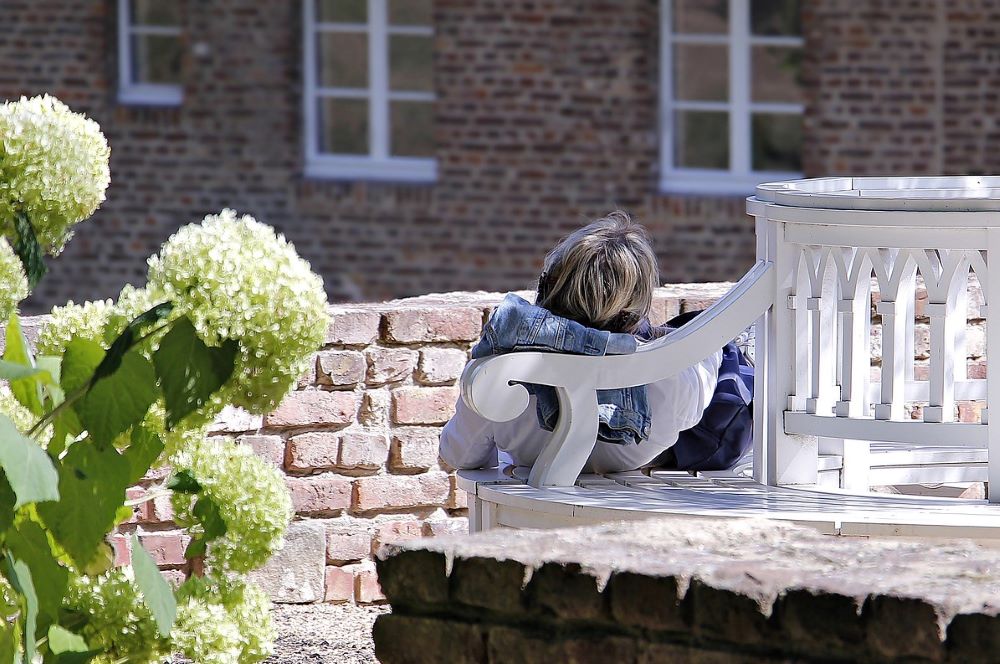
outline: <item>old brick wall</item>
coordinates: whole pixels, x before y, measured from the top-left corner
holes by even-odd
[[[394,545],[382,550],[377,570],[393,610],[377,619],[374,632],[376,654],[382,664],[602,662],[649,664],[656,662],[743,662],[755,664],[809,661],[838,662],[993,662],[1000,659],[997,595],[1000,590],[1000,553],[970,542],[885,541],[836,537],[774,521],[724,518],[715,520],[660,517],[655,519],[562,530],[534,531],[495,530],[469,536]]]
[[[185,47],[183,66],[184,102],[179,108],[125,107],[116,102],[116,20],[114,0],[8,0],[0,4],[0,99],[50,92],[99,121],[112,144],[112,183],[105,205],[78,233],[29,304],[37,310],[66,300],[114,297],[124,283],[144,280],[144,260],[177,227],[228,206],[256,215],[285,233],[325,278],[332,299],[377,299],[436,291],[525,288],[535,277],[545,250],[569,230],[620,205],[648,224],[655,238],[666,282],[736,279],[753,260],[753,229],[740,198],[668,197],[658,196],[658,3],[651,0],[552,2],[477,0],[436,1],[436,143],[440,177],[433,186],[311,180],[302,175],[300,3],[244,0],[181,1]]]

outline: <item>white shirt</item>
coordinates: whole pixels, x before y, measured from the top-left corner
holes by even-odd
[[[680,432],[694,426],[699,421],[715,390],[722,353],[721,349],[717,353],[673,376],[647,385],[647,400],[651,413],[650,437],[636,445],[619,445],[598,441],[583,471],[601,473],[634,470],[646,465],[675,443]],[[508,454],[516,466],[531,466],[553,433],[539,427],[536,413],[535,396],[531,396],[526,411],[512,420],[499,423],[488,420],[471,411],[459,396],[455,414],[445,426],[440,438],[440,457],[453,468],[478,468],[496,465],[498,452]]]

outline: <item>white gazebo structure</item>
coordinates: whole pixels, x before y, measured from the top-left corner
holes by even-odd
[[[685,327],[629,356],[588,357],[537,353],[514,353],[470,362],[462,379],[462,397],[473,411],[498,422],[514,418],[528,406],[528,392],[513,381],[552,385],[559,395],[561,415],[556,431],[526,478],[517,470],[460,471],[460,485],[471,494],[472,530],[498,526],[539,527],[647,516],[658,513],[706,516],[764,516],[810,524],[829,533],[1000,538],[1000,508],[983,501],[867,493],[871,485],[985,481],[1000,488],[1000,426],[989,426],[989,404],[1000,404],[1000,379],[993,369],[985,379],[968,376],[966,318],[971,283],[981,288],[986,351],[1000,347],[1000,325],[989,324],[989,295],[1000,292],[1000,274],[991,257],[1000,257],[1000,177],[837,178],[764,183],[747,202],[747,211],[756,221],[758,262],[728,294]],[[597,438],[597,390],[645,384],[677,372],[704,358],[752,324],[756,324],[755,435],[752,468],[746,472],[690,474],[675,471],[579,476]],[[916,315],[929,338],[929,362],[915,362]],[[958,401],[983,403],[978,421],[956,421]],[[881,371],[872,370],[873,326],[881,339]],[[874,317],[871,311],[873,289],[878,293]],[[1000,502],[1000,491],[991,491],[989,501]]]

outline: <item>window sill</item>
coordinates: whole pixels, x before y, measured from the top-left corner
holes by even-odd
[[[135,106],[180,106],[183,102],[183,89],[179,86],[157,85],[138,85],[119,88],[118,103],[122,105]]]
[[[761,172],[743,176],[737,176],[711,171],[675,171],[662,176],[659,183],[660,192],[664,194],[732,196],[750,196],[755,194],[756,186],[762,183],[798,179],[802,177],[800,173],[788,172]]]
[[[330,180],[353,181],[361,180],[391,182],[418,183],[434,183],[437,179],[437,164],[435,159],[398,158],[383,160],[364,158],[328,156],[320,156],[306,161],[304,175],[308,178]]]

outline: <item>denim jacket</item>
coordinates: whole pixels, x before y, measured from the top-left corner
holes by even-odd
[[[553,315],[548,310],[530,303],[515,294],[508,294],[503,301],[493,312],[483,331],[481,339],[472,350],[472,358],[479,358],[515,351],[550,351],[595,356],[634,353],[637,347],[636,337],[631,334],[610,332],[587,327],[577,322]],[[616,444],[636,444],[649,436],[651,420],[645,386],[597,391],[599,422],[598,440]],[[540,426],[546,430],[553,430],[558,419],[559,409],[556,391],[553,387],[525,383],[529,393],[536,396],[536,409]],[[652,328],[644,321],[639,333],[640,337],[656,336],[660,328]]]

